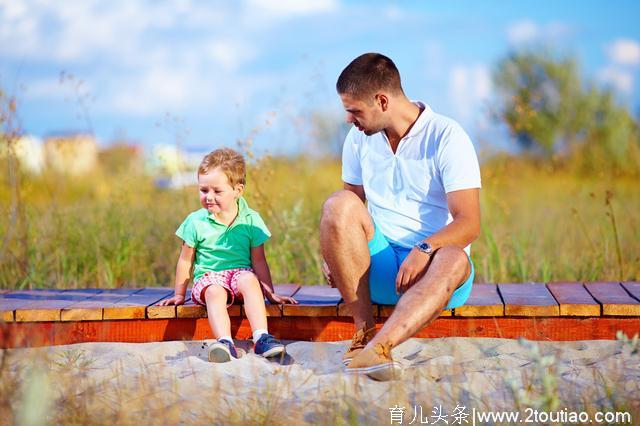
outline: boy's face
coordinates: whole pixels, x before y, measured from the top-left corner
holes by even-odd
[[[215,168],[206,174],[199,174],[198,177],[200,200],[202,206],[207,209],[210,214],[214,214],[230,212],[234,210],[236,201],[243,192],[243,185],[239,184],[234,187],[230,185],[228,178],[224,172],[219,168]]]

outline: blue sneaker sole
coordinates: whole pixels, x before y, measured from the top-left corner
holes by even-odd
[[[259,355],[266,358],[269,358],[281,355],[285,352],[285,347],[283,346],[278,346],[273,348],[272,348]]]

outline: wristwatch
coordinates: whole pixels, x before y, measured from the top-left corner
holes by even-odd
[[[418,241],[414,246],[415,247],[421,252],[431,255],[433,252],[432,246],[427,242],[422,241]]]

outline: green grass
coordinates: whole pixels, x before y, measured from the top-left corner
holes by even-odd
[[[7,179],[6,164],[2,164],[0,234],[7,243],[0,254],[0,288],[60,287],[102,287],[172,285],[180,242],[174,235],[175,230],[187,214],[199,207],[196,189],[172,190],[155,189],[151,177],[129,171],[112,173],[99,169],[91,175],[76,179],[50,173],[38,177],[22,175],[19,182],[19,200],[14,221],[10,216],[16,199]],[[482,235],[472,246],[472,256],[476,265],[476,282],[640,280],[640,225],[637,213],[640,209],[640,192],[634,179],[613,176],[603,171],[587,177],[566,171],[548,170],[525,161],[493,161],[483,167],[482,214]],[[341,187],[339,162],[301,158],[291,159],[267,158],[251,166],[246,195],[251,206],[261,213],[274,235],[265,247],[275,282],[323,283],[320,267],[318,227],[322,204],[329,194]]]

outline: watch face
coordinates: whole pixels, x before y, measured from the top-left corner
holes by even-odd
[[[418,243],[417,242],[416,247],[421,251],[430,254],[432,250],[431,246],[428,243],[422,242]]]

